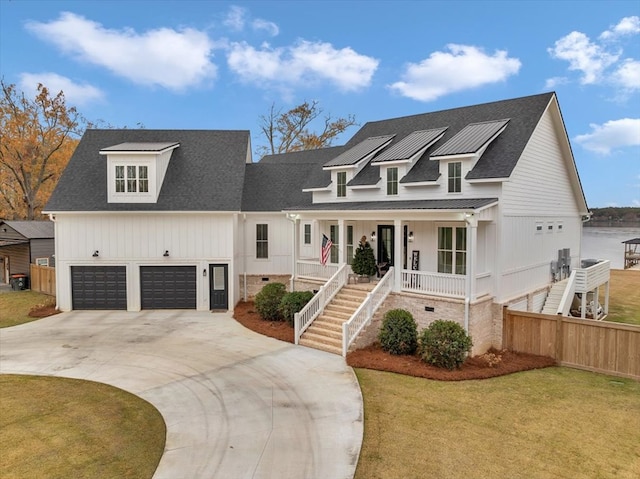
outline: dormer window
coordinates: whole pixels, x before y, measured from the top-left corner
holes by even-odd
[[[345,171],[340,171],[338,172],[337,173],[337,197],[346,197],[346,193],[347,175]]]
[[[387,170],[387,195],[398,195],[398,167],[388,167]]]
[[[115,165],[115,192],[118,193],[148,193],[149,189],[148,166],[122,165]]]
[[[461,193],[462,173],[462,162],[452,162],[448,164],[448,193]]]

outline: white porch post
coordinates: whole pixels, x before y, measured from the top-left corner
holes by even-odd
[[[473,213],[464,213],[464,219],[466,223],[466,232],[467,236],[466,240],[466,267],[465,290],[465,303],[464,326],[467,333],[469,333],[470,319],[470,301],[475,298],[476,294],[475,261],[475,254],[477,238],[477,219]]]
[[[394,219],[394,256],[393,260],[394,268],[393,291],[400,291],[401,287],[402,261],[402,248],[404,247],[402,223],[401,219]]]
[[[339,244],[338,255],[338,264],[340,265],[346,263],[346,236],[345,219],[338,219],[338,238]]]

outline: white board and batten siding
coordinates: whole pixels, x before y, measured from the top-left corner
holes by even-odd
[[[543,116],[508,181],[504,183],[501,198],[502,221],[499,228],[501,237],[499,292],[499,302],[547,284],[551,281],[550,263],[558,258],[558,249],[570,248],[573,268],[579,266],[582,225],[578,208],[581,199],[575,197],[575,187],[570,180],[572,163],[561,146],[564,140],[561,136],[562,128],[557,126],[557,111],[552,103]]]
[[[58,276],[58,305],[63,312],[72,308],[71,279],[71,266],[125,266],[127,275],[127,310],[140,311],[140,266],[195,266],[197,282],[197,310],[209,310],[209,278],[201,273],[211,264],[228,264],[230,302],[237,298],[236,283],[231,280],[237,273],[233,259],[234,247],[234,214],[188,213],[164,213],[127,214],[117,213],[83,214],[56,214],[56,253]],[[98,257],[93,257],[94,251],[98,251]],[[162,256],[168,250],[168,256]]]
[[[244,266],[246,274],[253,275],[282,275],[291,274],[293,265],[293,244],[294,224],[282,213],[249,213],[240,216],[239,232],[239,238],[243,238],[243,227],[245,232],[244,237],[243,244],[238,246],[243,253],[245,258]],[[257,258],[257,224],[266,224],[268,228],[268,258]]]

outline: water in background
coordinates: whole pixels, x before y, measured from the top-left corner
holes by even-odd
[[[581,259],[602,259],[611,261],[610,265],[612,269],[623,269],[624,265],[624,250],[625,246],[622,241],[640,237],[640,228],[622,227],[583,227]]]

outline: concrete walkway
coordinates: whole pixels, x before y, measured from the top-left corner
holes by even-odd
[[[187,311],[152,311],[139,313],[121,312],[75,312],[65,313],[15,327],[0,329],[0,373],[36,374],[86,379],[106,383],[134,393],[153,404],[163,416],[167,426],[166,448],[154,478],[291,479],[340,479],[353,478],[361,445],[363,430],[363,408],[360,390],[354,374],[341,357],[264,337],[242,327],[227,313],[216,314]]]

